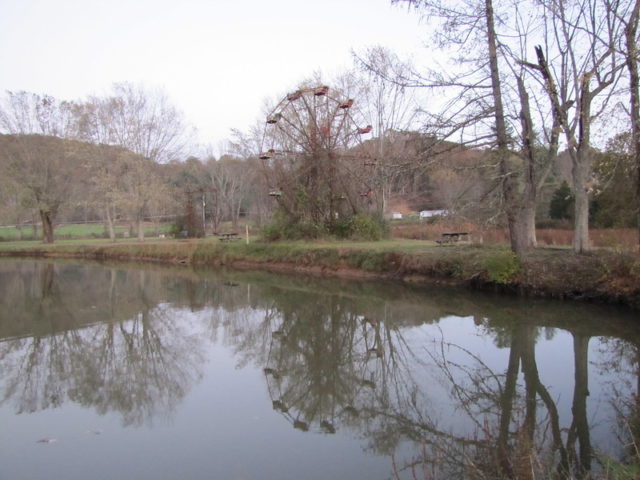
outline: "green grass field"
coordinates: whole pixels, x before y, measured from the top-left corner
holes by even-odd
[[[107,233],[103,224],[99,223],[93,224],[76,224],[60,225],[55,228],[54,235],[56,240],[71,239],[86,239],[107,238]],[[20,232],[16,227],[0,227],[0,241],[19,241],[21,237]],[[171,228],[170,224],[151,225],[145,226],[145,236],[156,236],[161,233],[168,233]],[[29,227],[22,227],[22,239],[27,240],[40,240],[42,231],[39,227],[38,229],[38,235],[35,239],[33,228]],[[118,238],[123,238],[125,233],[129,232],[129,226],[116,226],[116,234]],[[135,232],[130,235],[135,236]]]

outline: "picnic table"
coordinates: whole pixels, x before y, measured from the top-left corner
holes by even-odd
[[[228,233],[223,233],[219,234],[220,240],[222,242],[227,242],[240,240],[240,238],[237,232],[230,232]]]
[[[468,241],[470,233],[468,232],[442,232],[442,238],[435,241],[439,244],[445,244],[456,243],[460,241]]]

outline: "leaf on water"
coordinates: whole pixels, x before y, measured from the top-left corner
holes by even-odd
[[[44,443],[48,444],[57,442],[57,439],[53,438],[44,438],[37,440],[36,444],[37,443]]]

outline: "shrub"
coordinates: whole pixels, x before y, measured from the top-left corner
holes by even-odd
[[[189,222],[187,217],[181,216],[176,218],[175,222],[169,227],[168,233],[176,238],[184,236],[191,238],[200,238],[204,236],[204,232],[201,225],[195,224],[193,221],[190,229],[189,226]],[[136,232],[130,230],[130,234],[132,237],[136,235]]]
[[[483,266],[487,273],[488,278],[493,282],[503,284],[508,283],[511,278],[520,271],[521,267],[519,258],[512,251],[503,251],[490,254],[484,259]]]
[[[269,241],[273,241],[285,239],[291,240],[312,239],[320,237],[327,232],[322,227],[305,218],[297,219],[293,219],[289,218],[280,212],[278,212],[273,216],[273,221],[262,229],[262,235],[265,240]]]
[[[339,238],[347,238],[361,240],[370,240],[372,241],[379,240],[387,236],[387,227],[385,221],[366,214],[357,214],[357,215],[334,222],[328,229],[331,234]]]
[[[385,221],[366,214],[360,214],[335,220],[328,225],[317,224],[307,218],[292,219],[281,213],[276,213],[271,223],[262,229],[263,238],[268,241],[314,239],[329,235],[344,239],[349,238],[361,240],[379,240],[387,236],[387,227]]]
[[[352,238],[364,240],[380,240],[384,238],[388,235],[388,228],[386,222],[382,219],[373,217],[373,216],[362,214],[358,214],[352,218],[352,227],[350,237]]]
[[[330,225],[328,227],[329,232],[333,235],[338,238],[345,239],[351,237],[354,225],[353,224],[353,217],[345,217],[335,221]]]

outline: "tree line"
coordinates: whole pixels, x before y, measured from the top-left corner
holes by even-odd
[[[138,236],[143,239],[142,221],[151,213],[184,216],[193,233],[201,226],[215,231],[224,219],[236,223],[245,214],[261,225],[269,221],[275,211],[291,211],[297,222],[306,215],[333,224],[340,213],[333,201],[366,196],[371,212],[389,213],[389,199],[400,196],[418,209],[445,209],[463,217],[508,228],[512,249],[521,254],[536,246],[536,223],[547,218],[568,218],[573,224],[575,252],[589,251],[589,222],[602,226],[638,226],[640,213],[640,150],[637,30],[640,0],[393,0],[418,11],[433,34],[429,64],[418,66],[380,47],[354,53],[356,68],[331,80],[332,89],[346,102],[353,102],[372,137],[356,145],[334,142],[332,151],[323,151],[315,157],[330,159],[323,173],[287,146],[304,137],[317,150],[318,140],[333,133],[315,117],[303,125],[284,125],[278,132],[286,162],[278,165],[264,145],[265,124],[278,123],[274,115],[288,112],[283,106],[272,105],[252,129],[235,131],[223,159],[190,157],[189,127],[164,94],[125,84],[116,84],[110,94],[72,103],[24,92],[8,93],[0,109],[3,183],[1,203],[6,218],[10,211],[16,221],[35,210],[42,224],[45,241],[53,241],[52,226],[63,205],[91,205],[92,215],[104,221],[112,239],[115,220],[125,217],[137,226]],[[363,157],[362,166],[374,166],[366,180],[353,165],[340,171],[334,157]],[[304,81],[284,98],[291,103],[300,98],[295,94],[327,84],[317,77]],[[337,191],[337,186],[357,177],[361,190]],[[304,190],[297,185],[286,204],[282,185],[307,183]],[[315,204],[305,209],[295,204],[302,198],[315,198]],[[324,185],[329,200],[316,196],[320,183]]]
[[[103,221],[109,236],[114,241],[116,223],[125,220],[131,223],[140,239],[144,238],[143,221],[153,215],[171,219],[185,214],[185,196],[193,196],[206,191],[208,198],[215,197],[212,207],[207,209],[208,219],[215,226],[225,219],[237,220],[253,179],[246,171],[247,162],[228,156],[218,159],[211,156],[201,160],[186,154],[192,146],[189,127],[180,112],[170,104],[164,93],[151,91],[129,84],[116,84],[110,96],[92,97],[80,102],[61,101],[50,96],[24,92],[7,92],[0,108],[0,168],[2,175],[0,194],[3,222],[20,226],[34,221],[33,212],[42,226],[43,241],[53,243],[54,226],[58,219]]]
[[[394,69],[385,59],[363,55],[360,60],[368,69],[398,84],[447,92],[448,102],[439,111],[431,111],[426,127],[442,138],[452,138],[491,150],[494,169],[494,180],[509,231],[512,249],[519,254],[536,245],[535,230],[536,207],[539,194],[562,150],[571,168],[574,230],[573,247],[577,253],[589,250],[589,205],[598,179],[594,175],[594,137],[598,128],[613,137],[616,132],[616,122],[602,120],[616,118],[631,133],[630,152],[635,172],[635,215],[639,215],[640,179],[638,172],[640,157],[637,30],[640,5],[638,0],[455,0],[392,0],[416,10],[424,17],[432,33],[433,47],[449,58],[444,67]]]

